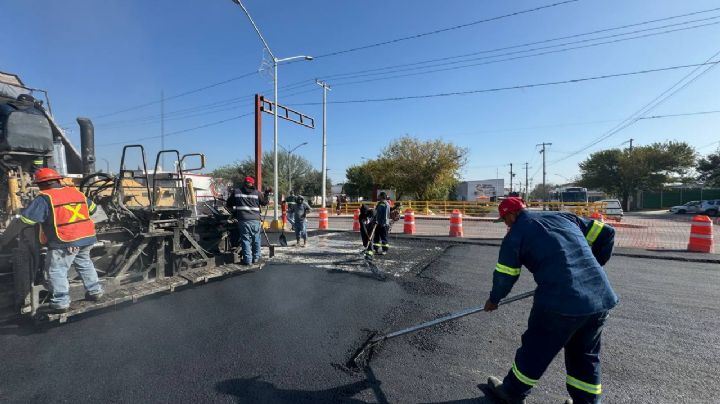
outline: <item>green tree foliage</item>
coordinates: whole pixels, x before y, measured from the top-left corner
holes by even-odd
[[[292,188],[296,193],[309,197],[321,195],[321,181],[322,174],[319,170],[315,170],[310,162],[302,156],[278,153],[279,183],[280,193],[288,196],[290,183],[289,178],[291,178]],[[246,176],[255,176],[255,163],[253,158],[249,157],[241,161],[219,167],[212,172],[212,176],[228,182],[235,186],[241,185]],[[273,152],[264,152],[262,159],[262,168],[263,188],[273,186]],[[328,179],[326,186],[330,189],[330,180]]]
[[[705,186],[714,187],[720,187],[720,148],[716,152],[705,157],[699,159],[697,164],[698,180],[704,182]]]
[[[591,154],[587,159],[579,164],[581,173],[579,184],[585,187],[601,190],[611,195],[615,195],[621,198],[626,206],[630,195],[639,190],[651,190],[659,188],[676,176],[684,177],[694,166],[696,156],[694,148],[684,142],[666,142],[637,147],[631,149],[608,149]]]
[[[548,198],[556,186],[551,183],[546,183],[545,188],[542,183],[536,185],[530,193],[529,198],[531,200],[544,200]]]
[[[380,154],[377,159],[369,160],[362,164],[348,168],[346,172],[347,183],[346,190],[351,195],[369,196],[374,185],[383,188],[395,190],[397,199],[406,196],[421,200],[447,199],[449,194],[459,181],[459,175],[467,160],[467,149],[439,140],[423,141],[409,136],[405,136],[390,143]]]
[[[351,166],[346,169],[346,177],[347,181],[344,186],[344,192],[352,197],[362,197],[370,200],[373,188],[373,183],[371,169],[367,163],[364,164]]]

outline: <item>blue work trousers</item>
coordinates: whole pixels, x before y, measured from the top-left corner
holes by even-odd
[[[299,242],[302,237],[303,240],[307,240],[307,222],[305,219],[299,220],[296,219],[294,222],[294,228],[296,239]]]
[[[609,314],[608,311],[585,316],[568,316],[547,311],[541,308],[533,307],[528,322],[528,328],[522,336],[522,344],[516,353],[515,360],[503,383],[503,388],[512,396],[519,398],[527,396],[557,354],[564,348],[567,375],[566,386],[574,404],[593,403],[600,403],[601,391],[601,373],[600,356],[602,328]]]
[[[245,264],[249,264],[252,262],[256,262],[261,259],[261,222],[258,220],[240,220],[238,223],[242,253],[242,262]]]
[[[47,254],[48,266],[48,274],[49,288],[51,293],[50,304],[52,308],[66,308],[70,306],[68,271],[73,264],[83,283],[86,290],[89,294],[97,294],[102,292],[102,288],[99,282],[97,273],[90,256],[90,252],[92,245],[91,246],[50,249]]]

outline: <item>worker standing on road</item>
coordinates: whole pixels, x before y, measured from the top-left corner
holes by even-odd
[[[291,230],[294,230],[294,209],[296,204],[297,198],[294,191],[290,189],[289,196],[284,200],[287,205],[287,219],[291,226]]]
[[[500,217],[509,228],[500,248],[499,259],[493,275],[493,287],[484,311],[493,311],[509,292],[518,278],[523,264],[533,274],[537,287],[527,329],[523,335],[521,347],[517,351],[511,369],[502,382],[493,376],[489,378],[488,383],[494,394],[508,403],[523,403],[557,353],[564,348],[567,374],[566,385],[572,399],[565,403],[599,403],[601,394],[600,363],[601,331],[610,311],[619,301],[609,282],[602,266],[611,258],[614,242],[614,229],[600,221],[582,219],[567,212],[529,212],[520,198],[508,197],[499,204]]]
[[[296,246],[299,245],[300,240],[302,237],[303,242],[302,246],[305,247],[307,243],[307,213],[311,211],[310,207],[307,203],[302,196],[298,196],[296,200],[294,211],[294,226],[296,238]]]
[[[376,227],[374,239],[374,248],[375,252],[381,255],[386,254],[389,248],[388,239],[388,235],[390,224],[390,212],[391,208],[387,200],[387,194],[381,191],[378,197],[379,200],[375,208],[375,216]]]
[[[228,199],[226,203],[227,208],[233,211],[238,223],[242,253],[242,257],[241,264],[246,265],[257,263],[261,260],[261,240],[260,236],[262,223],[261,220],[260,207],[268,204],[267,196],[272,191],[269,187],[263,194],[255,189],[255,179],[249,176],[245,178],[243,186],[234,190]]]
[[[40,190],[39,195],[22,211],[20,216],[8,226],[0,246],[1,247],[19,234],[24,227],[40,224],[40,239],[48,248],[46,268],[47,268],[50,296],[50,308],[57,313],[63,313],[68,311],[71,302],[69,291],[68,271],[73,263],[85,286],[87,300],[96,301],[102,297],[103,293],[96,270],[90,257],[90,251],[97,240],[94,223],[90,217],[97,209],[95,203],[74,187],[61,185],[62,176],[51,168],[38,168],[35,173],[35,182]]]

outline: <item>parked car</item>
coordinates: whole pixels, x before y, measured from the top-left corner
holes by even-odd
[[[692,213],[699,214],[703,214],[711,216],[717,216],[720,209],[720,200],[705,200],[701,201],[691,201],[679,206],[674,206],[669,209],[670,212],[679,214]]]
[[[707,200],[702,202],[700,213],[710,216],[718,216],[720,209],[720,200]]]
[[[624,213],[620,201],[617,199],[604,199],[597,202],[604,204],[605,210],[605,215],[613,219],[620,221],[623,217]]]

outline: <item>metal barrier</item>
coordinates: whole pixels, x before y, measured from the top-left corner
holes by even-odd
[[[451,201],[447,200],[433,201],[423,201],[403,200],[401,202],[403,209],[412,208],[416,215],[430,216],[439,215],[445,216],[451,214],[453,210],[459,210],[464,216],[473,217],[482,217],[497,211],[497,203],[491,202],[469,201]],[[532,202],[530,202],[527,207],[534,208],[542,208],[553,211],[567,211],[581,216],[588,217],[596,212],[605,215],[606,209],[606,204],[597,202],[591,203]],[[336,202],[331,205],[331,215],[343,214],[344,215],[350,215],[363,204],[373,207],[376,202],[368,201],[363,202],[350,202],[341,204],[341,209],[338,211]]]

